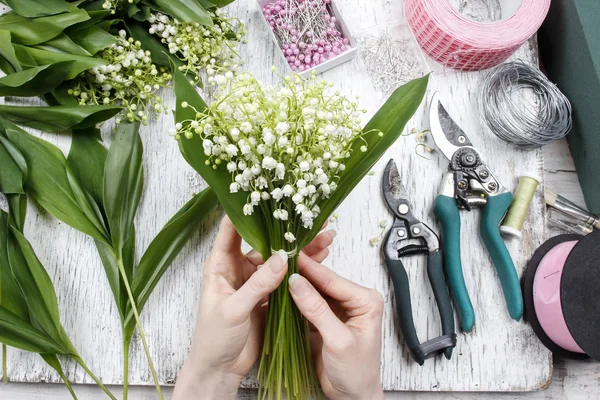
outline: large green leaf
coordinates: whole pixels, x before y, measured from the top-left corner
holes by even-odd
[[[0,30],[0,68],[3,72],[7,74],[22,70],[21,64],[17,58],[15,53],[15,49],[12,44],[10,31],[4,30]]]
[[[0,124],[8,140],[22,152],[29,169],[26,184],[27,192],[45,209],[57,218],[78,230],[99,240],[108,242],[108,235],[102,220],[99,216],[99,212],[89,200],[68,167],[65,157],[58,148],[47,142],[31,135],[10,122],[5,120],[0,120]]]
[[[143,147],[139,132],[140,123],[122,123],[116,128],[110,148],[105,163],[104,178],[103,201],[108,221],[113,249],[120,251],[134,231],[134,219],[143,189],[143,172],[142,157]]]
[[[23,186],[27,172],[27,167],[23,156],[18,149],[13,146],[7,138],[0,136],[0,192],[7,194],[23,194],[24,192]]]
[[[108,64],[102,58],[73,55],[65,53],[30,47],[15,44],[14,48],[17,53],[22,64],[25,55],[26,55],[35,61],[36,65],[44,65],[51,64],[63,61],[72,61],[73,64],[69,73],[66,79],[72,79],[76,77],[81,73],[92,68]]]
[[[27,310],[27,304],[15,279],[10,268],[10,264],[8,254],[8,246],[10,223],[10,219],[8,214],[0,209],[0,306],[11,312],[24,320],[29,320],[29,314]]]
[[[0,342],[13,347],[32,352],[43,354],[67,354],[68,350],[55,341],[50,338],[42,331],[36,328],[28,321],[13,313],[0,305]]]
[[[0,79],[0,96],[7,96],[28,97],[39,96],[51,91],[60,85],[66,78],[72,65],[71,61],[65,61],[53,64],[36,67],[10,74]]]
[[[208,9],[215,6],[221,8],[226,6],[234,2],[236,0],[198,0],[198,1],[204,8]]]
[[[27,208],[27,196],[24,194],[6,194],[5,196],[7,199],[9,206],[9,211],[10,223],[20,231],[23,232]]]
[[[35,48],[43,49],[51,51],[62,52],[69,54],[81,56],[93,56],[87,50],[80,46],[76,43],[68,36],[64,33],[61,34],[50,40],[40,44],[36,45],[35,44]]]
[[[149,3],[154,5],[159,8],[165,13],[181,21],[190,22],[195,22],[204,25],[213,26],[213,21],[209,13],[195,0],[148,0]]]
[[[30,319],[35,327],[41,330],[58,343],[64,344],[69,342],[65,336],[60,320],[57,300],[53,285],[51,280],[27,239],[15,228],[11,226],[8,241],[8,254],[11,270],[23,294],[28,307]]]
[[[59,35],[68,27],[91,18],[84,10],[76,10],[72,11],[55,15],[36,18],[29,18],[23,17],[13,12],[9,12],[0,16],[0,29],[11,31],[13,43],[26,45],[33,45],[43,43]]]
[[[265,225],[265,219],[260,209],[256,210],[253,214],[248,216],[243,214],[243,207],[247,200],[247,194],[241,193],[230,193],[231,176],[227,170],[223,168],[215,170],[207,167],[205,163],[206,159],[202,145],[202,141],[198,135],[194,135],[191,139],[181,138],[178,143],[182,154],[186,160],[203,178],[216,193],[222,206],[238,230],[243,239],[252,247],[264,256],[270,256],[270,244]],[[206,110],[206,104],[182,73],[172,68],[174,76],[174,88],[177,102],[175,114],[176,121],[180,122],[195,118],[195,111],[190,107],[184,108],[180,105],[184,100],[199,111]]]
[[[427,89],[429,75],[422,77],[409,82],[396,90],[367,124],[364,128],[365,132],[376,130],[383,132],[383,138],[374,133],[363,136],[367,143],[368,151],[361,154],[360,147],[365,143],[361,141],[355,141],[351,150],[352,153],[359,156],[350,157],[346,163],[346,169],[340,176],[337,188],[321,208],[321,212],[314,222],[314,228],[302,236],[297,247],[301,249],[312,241],[331,214],[351,192],[391,145],[395,142],[402,133],[406,124],[412,117],[420,105]]]
[[[123,109],[117,106],[64,106],[32,107],[14,106],[0,105],[0,117],[11,121],[17,124],[49,132],[62,132],[71,129],[83,129],[93,127],[97,124],[111,118]]]
[[[94,25],[78,31],[70,36],[73,41],[93,55],[117,42],[117,38],[99,27]]]
[[[17,14],[26,17],[32,18],[57,14],[69,11],[66,2],[63,0],[2,0],[7,5]]]
[[[207,188],[195,196],[182,207],[167,223],[151,243],[143,255],[133,277],[132,289],[137,306],[140,313],[154,289],[175,258],[184,246],[197,231],[205,219],[218,204],[218,199],[213,189]],[[135,327],[135,321],[131,308],[128,308],[126,320],[126,329],[132,332]]]
[[[73,135],[70,150],[67,158],[67,162],[74,174],[77,180],[85,191],[90,194],[96,203],[103,209],[102,203],[103,199],[102,191],[104,176],[104,168],[107,152],[106,148],[95,138],[95,134],[79,132]]]

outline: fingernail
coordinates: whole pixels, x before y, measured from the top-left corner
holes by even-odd
[[[292,292],[298,297],[303,297],[307,295],[309,291],[309,288],[305,280],[298,274],[293,274],[288,278],[288,283]]]
[[[282,249],[280,249],[275,253],[281,257],[284,263],[287,262],[288,258],[288,255],[286,251]]]
[[[332,229],[332,230],[327,231],[331,234],[331,235],[334,239],[337,235],[337,232],[336,231]]]
[[[278,250],[274,255],[269,261],[268,264],[273,274],[278,274],[283,270],[284,266],[287,261],[287,253],[283,250]]]

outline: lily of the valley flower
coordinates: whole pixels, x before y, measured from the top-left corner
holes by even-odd
[[[220,91],[215,94],[215,100],[206,111],[196,110],[197,119],[184,122],[183,127],[176,127],[176,138],[191,138],[195,133],[201,137],[207,164],[213,168],[226,168],[232,178],[230,193],[248,192],[248,199],[242,210],[245,215],[252,215],[257,209],[270,211],[274,224],[283,224],[284,240],[291,242],[295,241],[300,229],[311,229],[320,212],[320,207],[335,191],[346,161],[350,157],[353,143],[358,140],[362,141],[361,151],[367,151],[367,143],[363,136],[372,132],[363,132],[361,125],[361,115],[364,111],[359,109],[357,103],[342,96],[337,92],[330,93],[330,84],[323,81],[317,82],[314,76],[309,80],[303,80],[297,76],[286,76],[281,83],[272,87],[264,87],[252,76],[246,73],[224,76],[225,83],[220,83]]]
[[[199,79],[199,74],[206,69],[209,76],[209,84],[221,85],[226,83],[234,74],[230,70],[235,70],[240,62],[239,56],[235,49],[238,42],[244,41],[245,31],[244,25],[238,18],[229,17],[221,8],[210,12],[214,24],[210,26],[204,26],[197,23],[181,21],[161,13],[152,13],[149,19],[150,24],[149,33],[158,36],[162,42],[168,46],[169,52],[185,63],[178,68],[185,74],[191,74]]]
[[[117,42],[98,54],[108,63],[84,72],[74,79],[72,87],[67,93],[77,98],[80,105],[120,105],[125,108],[125,112],[117,118],[117,123],[124,119],[131,122],[139,121],[146,125],[150,116],[155,116],[169,110],[159,96],[155,94],[160,88],[165,87],[171,81],[171,75],[163,68],[159,68],[151,62],[150,52],[142,50],[140,42],[127,37],[126,31],[120,30]]]

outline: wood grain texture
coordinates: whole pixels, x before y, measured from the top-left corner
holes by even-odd
[[[426,160],[414,153],[415,136],[405,136],[397,142],[374,169],[377,174],[366,178],[337,211],[341,215],[334,227],[339,233],[327,263],[338,273],[363,285],[375,288],[385,295],[384,336],[382,358],[382,377],[385,390],[436,391],[528,391],[546,388],[552,375],[551,355],[535,337],[527,324],[514,322],[509,318],[499,282],[490,259],[478,234],[479,212],[462,213],[463,266],[467,285],[476,311],[477,323],[475,331],[468,335],[460,334],[455,355],[451,361],[434,359],[419,367],[411,361],[398,333],[389,279],[381,262],[379,248],[369,247],[369,239],[379,234],[379,220],[392,220],[380,194],[381,173],[388,158],[395,157],[411,197],[415,214],[428,224],[439,227],[430,214],[431,206],[447,163],[441,153],[435,152]],[[122,366],[118,317],[102,268],[91,240],[31,206],[25,232],[55,283],[63,322],[68,333],[90,367],[106,384],[121,384]],[[220,214],[214,213],[173,264],[146,305],[142,320],[162,384],[172,384],[186,356],[191,341],[201,287],[201,267],[210,249]],[[145,146],[146,187],[136,222],[138,237],[138,257],[163,225],[191,195],[205,185],[179,154],[176,142],[165,133],[173,125],[171,116],[164,116],[140,132]],[[500,181],[512,191],[516,186],[517,176],[523,172],[543,173],[542,150],[528,151],[515,150],[485,130],[477,119],[474,104],[477,87],[484,73],[462,73],[434,68],[437,72],[431,82],[430,92],[439,91],[449,112],[462,126]],[[255,0],[238,0],[228,10],[247,23],[248,44],[240,49],[249,71],[268,84],[274,81],[270,65],[286,70],[283,58],[258,19],[261,15]],[[336,0],[341,12],[357,38],[404,22],[402,1],[380,0],[361,2],[354,0]],[[412,286],[416,326],[422,339],[439,335],[440,326],[431,290],[426,278],[424,259],[414,258],[406,262]],[[333,82],[340,91],[349,96],[358,95],[371,116],[383,101],[358,58],[323,74],[323,78]],[[522,241],[507,243],[520,275],[529,257],[545,236],[543,197],[538,193],[531,209]],[[57,376],[37,356],[9,349],[9,376],[15,382],[58,382]],[[130,380],[131,384],[148,385],[151,379],[138,339],[133,339]],[[487,21],[497,15],[495,1],[454,2]],[[537,44],[532,39],[513,56],[536,65]],[[425,103],[406,129],[428,129],[427,107]],[[78,366],[67,363],[65,370],[70,380],[80,383],[92,382]],[[69,138],[48,134],[39,135],[68,151]],[[169,106],[175,105],[171,91],[164,91],[163,96]],[[108,144],[112,125],[102,129]],[[250,376],[243,384],[252,388],[257,383]],[[6,388],[0,387],[0,393],[14,393],[11,385]],[[40,388],[18,386],[34,392]]]

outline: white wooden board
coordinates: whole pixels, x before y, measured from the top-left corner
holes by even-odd
[[[414,153],[415,139],[411,136],[399,140],[375,168],[375,176],[367,177],[339,209],[340,219],[333,227],[339,231],[328,264],[340,274],[364,285],[378,289],[386,298],[382,360],[383,387],[388,390],[481,391],[529,391],[548,386],[552,371],[551,355],[534,336],[528,325],[510,320],[493,266],[478,235],[479,212],[463,213],[463,263],[467,285],[477,314],[477,325],[473,334],[460,336],[453,360],[429,360],[423,368],[413,364],[399,338],[389,280],[381,262],[379,248],[370,247],[368,241],[379,233],[379,220],[391,218],[380,196],[381,171],[388,159],[393,156],[401,168],[401,173],[411,194],[415,212],[424,222],[437,226],[430,214],[430,208],[447,164],[441,153],[433,153],[428,161]],[[67,332],[92,370],[107,384],[122,384],[122,354],[118,318],[102,268],[90,239],[30,206],[26,233],[55,283],[63,321]],[[186,356],[191,341],[201,285],[201,267],[210,249],[220,214],[215,212],[174,263],[147,304],[142,316],[150,347],[162,384],[172,384]],[[191,195],[205,185],[179,155],[176,143],[166,133],[173,120],[166,116],[142,130],[145,152],[146,187],[137,219],[139,255],[164,224]],[[516,187],[516,177],[522,172],[543,173],[542,151],[519,151],[498,140],[482,128],[475,115],[474,98],[482,73],[445,72],[432,79],[430,91],[438,90],[451,115],[461,124],[501,182],[511,190]],[[259,10],[254,0],[238,0],[228,10],[248,24],[248,44],[240,49],[248,70],[267,83],[274,82],[269,67],[274,64],[282,71],[285,67],[276,47],[259,22]],[[338,0],[337,4],[355,36],[379,34],[387,27],[403,23],[403,1],[377,0],[366,1]],[[334,82],[339,90],[349,96],[361,95],[360,101],[372,115],[382,103],[382,96],[374,88],[364,66],[358,58],[323,74],[323,78]],[[439,334],[440,327],[422,258],[406,262],[412,286],[417,329],[422,338]],[[509,243],[509,249],[521,274],[528,258],[544,238],[544,214],[541,195],[533,203],[523,241]],[[58,382],[57,377],[38,356],[9,349],[9,377],[17,382]],[[151,379],[138,339],[132,344],[130,384],[148,385]],[[496,3],[472,0],[467,11],[486,18],[492,14]],[[426,107],[422,107],[406,129],[428,129]],[[535,64],[536,44],[532,40],[514,56]],[[66,374],[74,382],[91,383],[79,367],[67,363]],[[68,151],[69,139],[42,133],[44,138]],[[171,91],[164,91],[164,97],[172,107],[174,100]],[[243,385],[256,386],[251,376]],[[108,140],[110,127],[106,126],[105,136]]]

